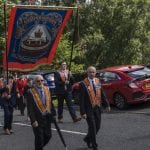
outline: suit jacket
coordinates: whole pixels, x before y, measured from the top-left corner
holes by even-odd
[[[38,107],[35,101],[31,92],[32,91],[28,91],[26,92],[27,106],[28,112],[31,122],[31,124],[36,121],[37,121],[39,125],[42,125],[43,123],[43,119],[45,119],[45,118]]]
[[[65,82],[63,81],[62,80],[60,75],[58,71],[56,71],[54,75],[56,90],[56,94],[64,94],[66,91],[72,91],[73,77],[72,75],[68,77],[69,79],[69,84],[67,86],[67,90],[65,88]]]
[[[0,90],[1,95],[4,91],[5,92],[9,94],[11,95],[11,97],[10,98],[4,97],[0,97],[0,105],[4,108],[12,108],[16,106],[16,96],[15,89],[15,85],[13,82],[12,88],[10,92],[11,93],[9,93],[9,90],[7,87],[5,87],[1,89]]]
[[[93,110],[92,104],[91,104],[88,92],[83,82],[80,82],[80,99],[79,97],[80,111],[81,115],[85,114],[89,115],[88,114],[92,113],[92,108]],[[109,105],[108,101],[106,97],[102,88],[101,89],[101,101],[100,108],[103,103],[104,107],[108,107]]]

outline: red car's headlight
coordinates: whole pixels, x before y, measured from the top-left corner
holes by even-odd
[[[132,82],[127,85],[131,88],[140,88],[134,83]]]

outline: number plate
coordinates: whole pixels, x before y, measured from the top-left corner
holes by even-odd
[[[145,86],[145,88],[150,88],[150,83],[146,83]]]

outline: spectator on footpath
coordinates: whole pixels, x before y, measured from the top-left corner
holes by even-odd
[[[79,117],[77,117],[74,106],[72,100],[72,89],[73,77],[70,71],[68,70],[67,69],[67,65],[65,61],[62,61],[61,64],[60,68],[55,72],[54,76],[56,89],[56,93],[58,100],[58,121],[59,123],[63,123],[63,111],[64,99],[66,102],[67,106],[69,110],[69,112],[72,118],[73,122],[77,122],[81,120],[81,118]]]
[[[98,145],[96,142],[96,135],[98,132],[100,128],[101,120],[101,109],[102,101],[105,106],[107,111],[109,112],[110,111],[110,107],[107,99],[101,86],[101,84],[98,78],[94,77],[96,76],[96,68],[92,66],[90,66],[89,68],[88,66],[87,73],[88,77],[83,80],[80,84],[80,111],[82,118],[86,119],[88,127],[88,132],[84,139],[84,140],[89,148],[91,148],[94,150],[98,150]]]
[[[35,138],[35,150],[43,150],[43,148],[49,141],[52,135],[51,132],[51,120],[52,122],[51,113],[51,95],[48,87],[46,86],[44,86],[44,80],[42,76],[41,75],[37,75],[35,79],[35,81],[34,85],[27,94],[26,96],[27,100],[27,106],[28,112],[30,119],[33,131]]]

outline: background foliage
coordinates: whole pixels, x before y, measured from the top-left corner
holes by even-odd
[[[76,40],[73,51],[73,57],[71,63],[71,68],[73,72],[83,71],[87,66],[92,65],[97,66],[98,69],[103,68],[108,66],[112,66],[126,64],[141,64],[146,65],[150,64],[150,21],[150,0],[96,0],[88,5],[82,1],[78,1],[78,4],[73,1],[64,0],[63,3],[58,1],[48,0],[43,3],[45,5],[57,5],[74,6],[78,5],[79,11],[79,15],[76,24],[77,24],[76,33]],[[59,62],[63,59],[70,63],[70,59],[73,35],[75,26],[74,27],[74,22],[76,15],[75,11],[67,26],[64,31],[63,35],[61,39],[54,59],[51,65],[43,66],[39,69],[49,69],[54,70],[58,68]],[[4,48],[4,35],[3,12],[2,6],[1,4],[0,13],[0,50],[2,51]]]

